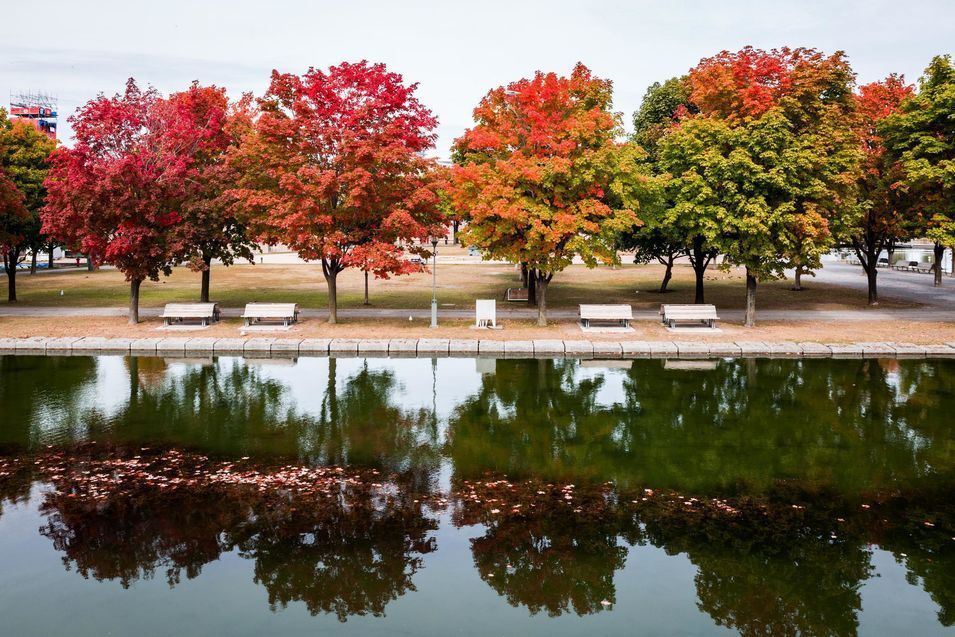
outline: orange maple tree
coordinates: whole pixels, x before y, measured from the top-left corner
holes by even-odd
[[[474,110],[476,125],[455,142],[456,167],[452,170],[450,193],[454,208],[467,216],[467,225],[463,230],[464,242],[482,248],[487,258],[503,259],[526,266],[536,283],[538,325],[546,325],[546,289],[554,275],[578,257],[589,266],[617,261],[616,236],[640,223],[635,211],[646,176],[638,160],[645,154],[637,146],[616,142],[622,131],[619,114],[612,112],[612,82],[594,77],[588,68],[579,63],[568,77],[539,72],[533,77],[491,90]]]

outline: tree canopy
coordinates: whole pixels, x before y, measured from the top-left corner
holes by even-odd
[[[246,207],[256,234],[266,242],[283,242],[306,260],[320,260],[329,290],[329,323],[337,322],[337,274],[349,266],[369,269],[379,277],[421,270],[403,257],[404,251],[397,242],[422,241],[437,230],[439,197],[430,181],[430,162],[421,155],[433,146],[437,120],[415,95],[417,84],[406,84],[401,76],[382,65],[363,62],[336,65],[325,71],[312,68],[301,76],[273,71],[270,88],[258,102],[259,116],[230,161],[240,173],[239,187],[233,191]]]
[[[452,174],[452,196],[455,208],[467,211],[469,222],[463,232],[467,243],[481,247],[487,256],[527,265],[537,279],[538,325],[546,325],[546,289],[553,276],[579,258],[588,266],[617,262],[617,236],[640,223],[633,205],[648,178],[639,160],[645,155],[637,146],[616,141],[622,132],[619,114],[612,112],[612,84],[595,76],[581,63],[568,76],[539,72],[533,77],[491,90],[473,111],[476,124],[454,143],[459,162]]]

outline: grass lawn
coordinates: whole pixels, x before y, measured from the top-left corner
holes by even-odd
[[[657,265],[626,265],[617,268],[601,267],[593,269],[575,265],[556,275],[548,290],[547,300],[549,308],[571,308],[580,303],[628,303],[638,308],[653,308],[662,303],[693,303],[694,284],[693,273],[689,265],[677,265],[667,295],[656,292],[664,269]],[[241,307],[252,301],[298,302],[302,308],[323,308],[327,305],[326,287],[319,265],[242,265],[230,267],[213,266],[210,296],[224,307]],[[128,301],[128,285],[121,274],[110,269],[96,272],[70,271],[17,276],[19,305],[50,306],[125,306]],[[519,286],[518,272],[511,266],[484,264],[438,264],[438,297],[442,307],[472,307],[474,298],[501,298],[505,288]],[[758,293],[759,309],[840,309],[865,307],[865,293],[815,283],[811,277],[805,277],[805,291],[792,292],[790,280],[761,283]],[[373,307],[423,309],[430,307],[431,274],[423,273],[384,280],[370,279],[370,294]],[[200,276],[186,268],[176,268],[170,277],[142,283],[141,306],[154,308],[169,302],[198,300]],[[706,275],[706,301],[722,308],[743,308],[746,285],[742,271],[712,271]],[[339,307],[346,308],[361,307],[363,298],[362,273],[348,269],[339,275]],[[886,299],[882,307],[912,307]]]

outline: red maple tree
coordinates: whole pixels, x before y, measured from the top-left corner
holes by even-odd
[[[160,138],[163,152],[185,160],[180,178],[182,182],[178,209],[183,221],[181,226],[182,240],[186,248],[185,260],[191,269],[201,272],[200,301],[208,303],[212,260],[216,259],[227,267],[240,258],[253,263],[255,243],[247,229],[247,223],[238,216],[238,204],[229,191],[236,186],[237,172],[226,160],[227,153],[250,127],[253,115],[250,96],[246,95],[236,103],[230,104],[225,89],[214,86],[202,86],[195,81],[186,90],[171,94],[169,98],[158,103],[165,126]]]
[[[439,201],[430,177],[431,163],[420,154],[433,146],[437,119],[415,98],[416,84],[405,84],[399,74],[388,71],[384,65],[364,62],[335,65],[326,71],[312,68],[302,76],[274,71],[268,92],[259,101],[259,114],[252,129],[232,157],[232,165],[241,172],[240,185],[233,193],[242,200],[258,235],[268,243],[285,243],[305,260],[320,260],[328,289],[329,323],[337,323],[337,275],[347,267],[359,267],[381,277],[421,270],[406,259],[398,243],[420,241],[437,230]],[[424,253],[421,245],[407,249]]]
[[[884,249],[891,251],[893,244],[907,235],[917,223],[916,202],[902,189],[897,188],[896,184],[901,178],[900,169],[886,154],[885,144],[878,127],[890,115],[897,112],[903,100],[914,94],[914,88],[898,75],[890,75],[884,80],[860,86],[855,96],[856,110],[855,129],[861,148],[863,159],[858,181],[859,215],[850,218],[842,231],[843,238],[854,250],[867,277],[868,289],[868,304],[878,305],[878,259]]]
[[[141,90],[131,78],[124,93],[110,97],[100,96],[85,104],[71,119],[75,140],[74,146],[58,148],[51,158],[52,166],[45,185],[48,192],[47,203],[42,212],[43,232],[90,255],[95,263],[113,265],[122,272],[130,283],[129,322],[137,323],[140,284],[146,279],[158,280],[160,274],[170,274],[173,264],[185,253],[185,244],[180,229],[182,218],[178,210],[189,159],[164,137],[171,123],[164,116],[160,95],[153,89]]]

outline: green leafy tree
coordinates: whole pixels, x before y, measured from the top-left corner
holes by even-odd
[[[662,213],[674,206],[674,202],[664,197],[666,190],[661,188],[656,193],[656,205],[644,210],[642,216],[643,226],[621,236],[621,248],[635,251],[635,263],[646,263],[656,260],[666,268],[659,291],[665,293],[672,276],[672,270],[675,260],[682,256],[689,256],[695,272],[697,281],[697,303],[703,302],[703,273],[714,255],[703,249],[702,241],[693,241],[697,238],[686,233],[685,225],[674,223],[674,218],[664,219]],[[649,167],[655,171],[659,168],[658,157],[660,140],[678,121],[679,117],[699,111],[689,100],[689,88],[684,77],[670,79],[663,83],[656,82],[647,89],[639,110],[633,114],[634,133],[630,139],[647,152]],[[666,181],[662,174],[656,184],[662,186]]]
[[[648,263],[655,260],[664,266],[665,270],[659,289],[660,294],[668,291],[668,285],[672,277],[672,269],[677,258],[687,255],[688,251],[684,237],[664,226],[654,225],[646,225],[630,233],[626,233],[622,236],[621,244],[625,249],[634,250],[634,263]]]
[[[918,84],[918,93],[902,102],[897,113],[885,118],[880,129],[891,157],[897,161],[905,174],[894,186],[917,196],[923,207],[919,230],[935,243],[935,286],[941,285],[941,261],[946,245],[955,245],[955,71],[950,55],[934,57]]]
[[[633,115],[634,133],[631,138],[648,153],[652,161],[655,157],[660,138],[677,122],[679,117],[699,112],[690,100],[690,89],[685,76],[670,78],[663,83],[655,82],[647,89],[640,107]]]
[[[35,260],[36,252],[48,242],[41,232],[39,213],[47,193],[43,183],[48,171],[48,159],[56,146],[56,142],[27,122],[8,119],[5,112],[0,108],[0,169],[21,194],[26,214],[0,214],[0,235],[6,235],[3,245],[4,266],[8,279],[8,302],[16,302],[16,269],[28,250],[33,250]]]
[[[794,267],[800,272],[820,267],[820,256],[829,248],[831,219],[847,213],[859,155],[851,127],[853,75],[841,52],[829,57],[810,49],[760,51],[748,47],[736,53],[725,52],[703,61],[689,73],[690,101],[700,109],[699,114],[685,117],[660,140],[659,159],[662,169],[671,176],[668,196],[675,204],[667,214],[677,223],[686,224],[711,250],[726,254],[727,263],[745,267],[747,284],[746,327],[755,325],[757,281],[782,277],[784,269]]]

